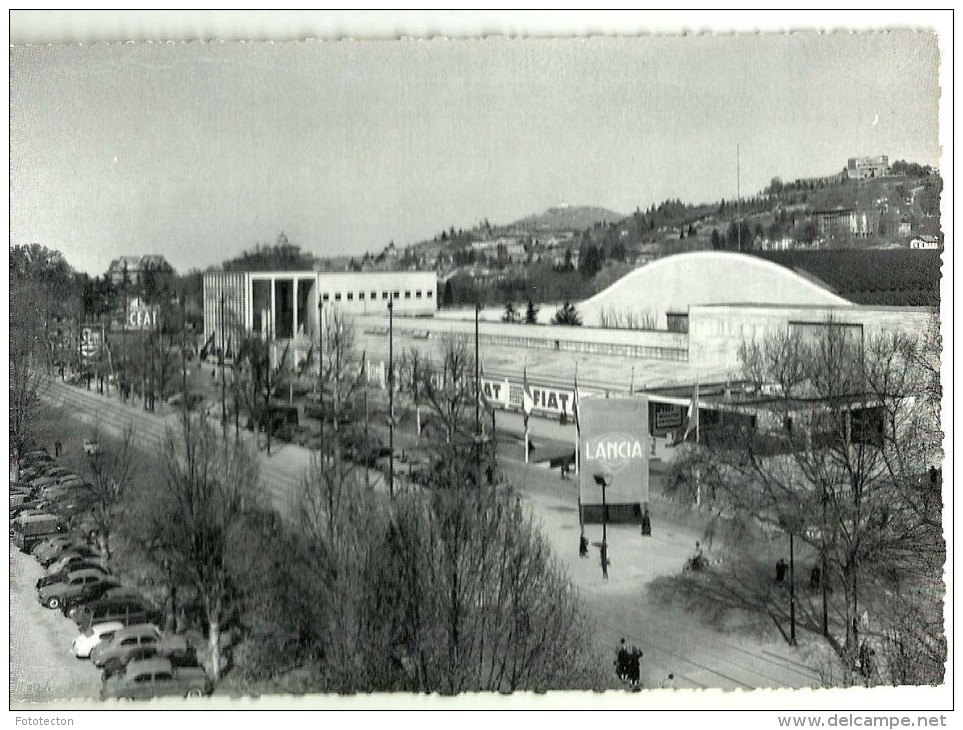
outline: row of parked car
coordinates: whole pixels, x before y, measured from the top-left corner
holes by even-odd
[[[36,583],[38,603],[50,610],[58,610],[76,625],[79,632],[70,648],[78,659],[90,659],[102,672],[101,698],[148,699],[165,696],[198,697],[212,692],[212,684],[203,667],[198,664],[195,647],[185,636],[160,630],[162,615],[137,589],[123,584],[111,571],[104,556],[92,541],[93,535],[82,528],[66,529],[65,514],[79,508],[68,498],[37,493],[71,475],[43,450],[28,453],[21,461],[20,479],[11,488],[11,505],[15,494],[27,493],[36,506],[20,511],[12,520],[11,529],[15,545],[36,558],[46,572]]]

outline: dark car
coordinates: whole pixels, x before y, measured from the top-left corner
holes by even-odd
[[[104,682],[101,692],[101,699],[115,698],[144,699],[167,696],[189,697],[198,697],[211,693],[213,685],[202,667],[175,667],[168,658],[155,657],[135,661],[130,661],[124,670],[112,676]]]
[[[103,601],[127,599],[138,601],[143,601],[143,595],[136,589],[123,585],[113,577],[99,586],[92,587],[74,598],[65,600],[63,604],[63,614],[76,622],[80,613],[90,604]]]
[[[175,668],[182,667],[196,668],[201,666],[198,661],[195,647],[188,646],[181,648],[177,648],[160,644],[153,645],[142,645],[132,650],[125,656],[117,656],[109,658],[103,665],[102,680],[106,680],[124,671],[129,663],[145,659],[157,657],[167,658]]]
[[[77,612],[72,617],[75,623],[83,630],[94,624],[113,621],[119,621],[128,626],[141,623],[150,623],[156,616],[157,611],[141,598],[102,598],[86,604]]]

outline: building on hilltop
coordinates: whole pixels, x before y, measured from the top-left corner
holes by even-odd
[[[156,285],[161,285],[165,280],[169,281],[173,276],[174,270],[162,255],[143,255],[141,256],[122,256],[112,261],[107,271],[107,275],[115,286],[122,286],[125,282],[132,286],[141,286],[152,276]]]
[[[847,176],[851,179],[865,179],[885,176],[889,170],[888,157],[885,155],[870,157],[863,157],[849,158],[847,162]]]

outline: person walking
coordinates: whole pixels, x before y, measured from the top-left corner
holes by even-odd
[[[641,689],[640,684],[640,664],[643,652],[633,645],[631,652],[629,653],[628,672],[630,685],[633,691],[638,691]]]
[[[810,591],[815,592],[819,590],[821,579],[821,570],[818,564],[814,564],[810,576]]]
[[[674,675],[673,673],[669,673],[667,677],[661,682],[661,689],[675,689],[676,685]]]
[[[583,532],[580,536],[579,556],[584,559],[588,557],[588,553],[589,543],[587,538]]]
[[[625,643],[625,639],[624,637],[620,639],[620,643],[617,652],[617,657],[615,663],[618,679],[623,682],[627,681],[628,677],[628,671],[629,655]]]
[[[784,581],[788,567],[785,561],[781,557],[777,562],[775,567],[776,575],[776,582],[782,584]]]
[[[62,447],[62,442],[58,439],[55,443],[55,457],[59,457],[61,453]]]

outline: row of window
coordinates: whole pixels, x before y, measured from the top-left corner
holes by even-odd
[[[536,349],[545,349],[617,356],[684,362],[688,361],[688,349],[682,348],[570,341],[520,337],[507,335],[479,334],[479,343]],[[396,328],[395,333],[399,336],[404,336],[423,339],[431,335],[424,330],[413,330]],[[365,334],[387,334],[387,328],[371,327],[365,329]],[[473,335],[460,335],[464,338],[471,338]]]
[[[355,300],[355,292],[348,292],[343,295],[341,292],[334,292],[333,297],[334,301],[341,301],[343,296],[349,301]],[[393,292],[381,291],[381,300],[389,300],[389,293],[392,299],[400,299],[402,293],[399,289]],[[412,293],[415,299],[423,299],[423,291],[419,289],[413,292],[410,290],[403,291],[404,299],[412,299]],[[378,291],[371,291],[368,299],[375,302],[378,298]],[[357,292],[357,298],[360,302],[366,300],[366,292]],[[424,291],[424,298],[433,299],[434,292],[431,290]],[[322,294],[322,300],[326,302],[330,301],[332,295],[326,292]]]

